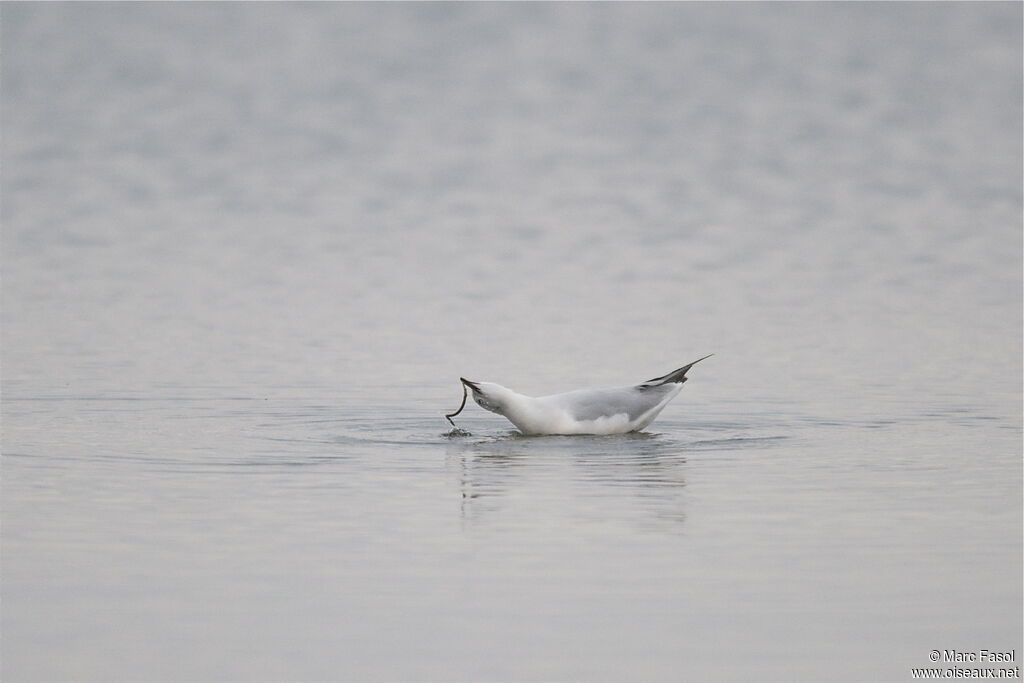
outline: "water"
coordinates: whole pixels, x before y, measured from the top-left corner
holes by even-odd
[[[3,9],[2,671],[4,681],[519,680],[906,680],[937,649],[1021,651],[1021,184],[1021,6],[1017,4],[6,4]],[[503,419],[470,405],[455,421],[470,435],[450,436],[444,417],[462,398],[458,377],[495,381],[532,394],[647,380],[709,353],[681,394],[643,435],[521,438]]]

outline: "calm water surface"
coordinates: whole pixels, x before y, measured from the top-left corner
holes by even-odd
[[[1012,650],[1022,658],[1021,381],[1021,5],[1013,3],[813,4],[8,4],[3,5],[2,672],[4,681],[539,680],[908,680],[933,650]],[[469,435],[453,436],[442,416],[461,400],[460,374],[537,394],[655,377],[708,353],[681,394],[644,433],[609,437],[522,437],[503,419],[470,405],[456,420]]]

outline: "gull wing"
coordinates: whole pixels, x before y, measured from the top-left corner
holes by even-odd
[[[659,387],[653,387],[648,391],[643,391],[637,386],[614,388],[579,390],[546,398],[567,411],[575,420],[586,421],[608,418],[618,415],[625,414],[630,421],[635,420],[673,396],[679,389],[674,385],[666,385]]]

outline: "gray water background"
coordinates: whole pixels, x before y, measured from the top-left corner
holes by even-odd
[[[2,676],[4,681],[537,680],[907,680],[933,649],[1021,651],[1022,9],[1021,3],[663,4],[2,4]],[[442,415],[458,406],[461,374],[534,394],[647,380],[708,353],[681,394],[642,435],[520,438],[503,419],[470,405],[456,421],[472,435],[452,438]]]

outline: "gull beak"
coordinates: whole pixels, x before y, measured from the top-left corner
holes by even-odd
[[[479,389],[477,382],[474,382],[460,377],[460,381],[471,389],[475,391]]]

